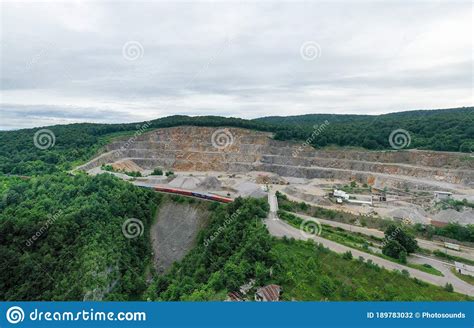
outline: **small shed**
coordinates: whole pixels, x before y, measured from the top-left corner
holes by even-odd
[[[473,276],[474,278],[474,266],[469,265],[459,262],[455,262],[456,271],[461,274]]]
[[[436,200],[446,200],[451,198],[452,194],[451,192],[441,191],[434,191],[434,196]]]
[[[280,286],[273,284],[258,288],[256,293],[255,296],[255,300],[258,301],[279,301],[281,292],[282,292],[282,288]]]
[[[458,244],[451,243],[447,242],[444,242],[444,247],[450,249],[457,250],[455,251],[460,251],[460,245]]]
[[[227,295],[227,299],[224,301],[237,302],[244,301],[242,295],[237,292],[229,292]]]

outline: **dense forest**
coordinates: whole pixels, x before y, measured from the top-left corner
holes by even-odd
[[[140,295],[146,287],[144,271],[150,262],[149,226],[161,198],[159,194],[133,186],[108,174],[91,177],[84,175],[71,176],[64,174],[58,174],[12,182],[7,190],[2,190],[0,208],[0,300],[79,300],[88,299],[129,300]],[[142,222],[144,230],[141,238],[126,238],[121,230],[125,220],[135,218]],[[10,178],[2,177],[2,185],[7,185]]]
[[[375,116],[363,115],[338,115],[320,114],[289,117],[271,117],[249,120],[211,116],[192,117],[184,116],[171,116],[147,122],[128,124],[81,124],[59,125],[48,127],[54,134],[55,138],[54,146],[45,151],[34,146],[33,138],[38,129],[26,129],[14,131],[0,131],[0,173],[8,174],[31,175],[56,172],[70,169],[75,165],[90,158],[114,136],[125,135],[132,135],[137,132],[160,128],[186,125],[203,126],[224,126],[245,128],[273,132],[278,140],[306,140],[310,138],[311,144],[316,147],[337,146],[363,147],[371,150],[390,149],[389,134],[396,129],[406,129],[410,134],[411,142],[408,148],[430,149],[434,150],[470,152],[474,151],[474,108],[467,108],[426,111],[412,111]],[[311,138],[316,128],[318,132],[316,138]]]
[[[318,114],[283,117],[269,117],[257,119],[257,121],[282,127],[291,126],[295,128],[291,129],[277,130],[276,138],[284,140],[293,138],[304,139],[312,129],[314,125],[321,125],[326,121],[330,124],[321,132],[316,139],[312,142],[313,146],[320,147],[331,145],[361,147],[374,150],[379,149],[390,149],[388,138],[391,132],[397,129],[403,129],[409,132],[411,139],[410,148],[426,149],[444,151],[453,151],[470,152],[474,151],[474,107],[468,108],[436,110],[425,110],[401,112],[375,116],[365,115],[344,115]]]

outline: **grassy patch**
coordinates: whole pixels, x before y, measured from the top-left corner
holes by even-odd
[[[473,265],[474,265],[474,261],[462,257],[450,255],[438,250],[434,250],[436,251],[433,251],[433,255],[435,255],[435,256],[453,261],[462,262],[466,264]]]
[[[427,264],[420,264],[408,263],[406,265],[412,268],[418,269],[418,270],[422,271],[435,275],[440,276],[444,276],[440,271],[432,267],[431,265]]]
[[[383,254],[371,250],[368,246],[374,246],[367,236],[357,233],[350,233],[341,228],[336,228],[326,225],[322,225],[321,233],[320,236],[324,238],[338,243],[367,253],[403,265],[428,273],[439,276],[444,276],[440,271],[427,264],[425,265],[409,263],[403,263],[398,260]],[[303,219],[291,213],[280,210],[278,214],[280,218],[288,222],[288,223],[296,228],[300,229]]]
[[[272,252],[278,263],[274,270],[273,278],[275,283],[280,284],[283,288],[283,300],[323,300],[346,301],[350,300],[373,301],[426,301],[430,300],[445,301],[470,300],[470,298],[464,295],[445,291],[442,287],[435,286],[410,277],[405,274],[386,270],[370,262],[364,262],[357,259],[349,260],[323,247],[310,242],[282,239],[284,240],[276,240],[272,248]]]
[[[115,168],[111,165],[105,165],[105,164],[101,166],[101,169],[105,171],[112,172],[121,173],[127,175],[131,177],[142,177],[142,176],[141,172],[137,171],[129,171],[122,169],[113,169]]]
[[[451,271],[460,279],[472,285],[474,285],[474,278],[473,276],[465,275],[458,273],[455,268],[452,268]]]

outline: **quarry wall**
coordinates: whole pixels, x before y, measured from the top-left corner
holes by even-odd
[[[389,186],[432,190],[441,188],[450,189],[453,184],[474,187],[474,159],[465,154],[445,152],[425,151],[389,151],[333,150],[316,150],[310,147],[302,147],[302,142],[277,141],[268,133],[236,128],[221,129],[206,127],[181,126],[177,127],[160,129],[137,136],[118,139],[106,146],[105,152],[79,168],[85,170],[124,159],[130,159],[145,170],[160,167],[177,171],[216,171],[235,172],[264,171],[276,173],[282,176],[313,178],[354,179],[380,187]],[[222,140],[216,134],[221,133]]]

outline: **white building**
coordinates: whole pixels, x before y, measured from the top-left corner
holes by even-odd
[[[446,200],[451,198],[452,194],[451,192],[439,191],[434,191],[434,196],[436,200]]]
[[[334,196],[345,200],[349,200],[349,194],[348,194],[345,192],[341,190],[335,189],[334,190]]]
[[[452,243],[446,242],[444,242],[444,244],[445,248],[452,249],[458,251],[460,251],[460,245]]]
[[[456,271],[461,274],[467,275],[474,276],[474,266],[471,266],[463,263],[457,262],[455,262]]]
[[[364,205],[368,205],[372,206],[373,204],[372,200],[372,196],[358,195],[352,195],[352,196],[345,192],[341,190],[335,189],[334,190],[333,195],[336,199],[337,204],[338,203],[342,203],[344,201],[355,204]],[[367,200],[359,199],[361,198],[365,198]]]

